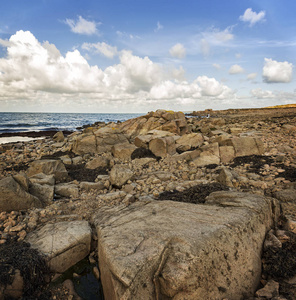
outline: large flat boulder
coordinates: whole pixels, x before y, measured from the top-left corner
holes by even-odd
[[[259,283],[261,274],[261,251],[266,232],[271,228],[277,209],[277,204],[274,199],[252,194],[233,192],[215,192],[210,195],[204,205],[199,205],[169,201],[139,201],[127,207],[102,208],[93,219],[98,235],[98,254],[102,281],[105,298],[109,300],[122,299],[244,299],[253,295]]]
[[[47,159],[49,160],[37,160],[32,162],[28,170],[27,171],[27,175],[30,177],[37,174],[42,173],[46,174],[47,175],[54,175],[56,181],[62,181],[66,179],[68,175],[68,173],[66,169],[64,164],[59,160],[53,160]]]
[[[43,207],[42,202],[36,197],[30,194],[25,190],[23,186],[18,183],[13,177],[6,177],[0,181],[0,211],[25,210],[36,207]]]
[[[68,222],[61,222],[53,224],[47,224],[40,229],[31,233],[26,237],[26,241],[30,243],[32,248],[39,250],[45,256],[52,271],[59,273],[62,273],[88,255],[90,251],[91,235],[91,229],[87,221],[72,221]]]
[[[191,134],[186,134],[179,138],[176,142],[176,146],[178,150],[185,151],[192,149],[190,148],[195,148],[200,146],[203,144],[204,140],[202,134],[198,133],[189,133]]]
[[[225,140],[220,143],[221,146],[231,146],[233,147],[235,152],[235,156],[259,155],[261,155],[264,153],[264,147],[263,142],[259,138],[247,137],[233,137],[235,138],[227,139]]]

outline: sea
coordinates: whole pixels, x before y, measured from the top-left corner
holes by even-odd
[[[96,122],[112,122],[123,121],[143,115],[144,114],[128,113],[34,113],[2,112],[0,115],[0,144],[11,142],[24,141],[32,140],[32,138],[24,137],[18,137],[16,134],[20,132],[38,131],[39,132],[50,130],[63,131],[67,130],[71,131],[75,131],[78,127],[82,127],[84,125],[90,125]],[[7,138],[1,137],[1,133],[13,133],[15,136]]]

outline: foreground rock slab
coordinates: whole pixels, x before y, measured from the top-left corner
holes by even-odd
[[[169,201],[139,201],[127,207],[102,208],[93,219],[98,235],[98,250],[99,262],[105,299],[244,299],[253,295],[258,285],[261,274],[261,251],[266,232],[270,229],[277,215],[278,207],[276,200],[252,194],[233,192],[215,192],[210,195],[204,205],[199,205]]]
[[[87,221],[72,221],[70,222],[62,222],[54,224],[47,224],[39,230],[32,232],[27,236],[26,241],[30,243],[32,247],[38,250],[47,257],[49,267],[54,271],[58,273],[62,273],[88,255],[90,251],[91,235],[91,229]]]

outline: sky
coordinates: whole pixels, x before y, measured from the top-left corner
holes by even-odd
[[[1,0],[0,5],[0,112],[75,112],[98,113],[143,113],[158,109],[185,111],[212,109],[247,108],[296,103],[296,81],[295,76],[296,54],[296,0],[209,0],[205,1],[187,0],[82,0]]]

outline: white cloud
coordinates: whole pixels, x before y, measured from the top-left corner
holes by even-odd
[[[119,31],[116,31],[117,36],[120,38],[124,39],[128,38],[132,40],[136,39],[140,39],[142,38],[136,35],[131,34],[124,32],[117,30]]]
[[[60,106],[65,102],[72,107],[71,100],[76,103],[91,104],[95,102],[102,103],[113,103],[121,107],[128,103],[140,103],[140,101],[154,101],[159,100],[171,102],[175,104],[182,103],[191,103],[197,99],[204,102],[209,98],[224,101],[231,99],[234,95],[233,91],[228,87],[215,79],[202,76],[191,82],[184,80],[184,69],[181,67],[172,71],[167,72],[163,66],[155,63],[147,57],[134,56],[131,51],[124,50],[119,53],[120,62],[103,70],[96,66],[90,66],[78,50],[68,51],[64,57],[56,47],[48,42],[41,43],[28,31],[17,31],[8,41],[0,42],[7,47],[7,56],[0,59],[0,100],[18,101],[24,99],[35,101],[43,101],[51,104],[51,107]],[[93,46],[85,45],[87,49]]]
[[[248,8],[244,13],[244,14],[239,17],[240,20],[244,22],[249,22],[251,27],[258,22],[264,21],[265,13],[265,11],[261,11],[258,13],[255,12],[251,9],[253,8]]]
[[[227,27],[225,30],[221,31],[218,29],[214,29],[212,34],[215,39],[221,42],[225,42],[233,39],[234,37],[234,35],[230,32],[232,31],[232,27]]]
[[[212,27],[210,29],[202,33],[203,38],[200,41],[200,49],[203,55],[203,56],[207,57],[210,53],[211,46],[221,46],[233,39],[234,39],[234,35],[231,32],[233,28],[234,27],[227,27],[226,29],[222,30]]]
[[[162,24],[158,21],[157,24],[157,26],[154,31],[157,32],[163,29],[164,28]]]
[[[265,63],[263,69],[263,80],[267,83],[286,83],[291,82],[292,78],[293,68],[293,64],[286,61],[282,62],[278,62],[274,60],[266,58],[265,59]]]
[[[207,40],[206,39],[202,39],[200,42],[200,48],[202,53],[206,58],[209,55],[210,51],[210,46]]]
[[[247,75],[247,80],[253,80],[257,77],[257,73],[251,73]]]
[[[99,42],[95,44],[87,43],[83,43],[82,48],[89,51],[94,50],[95,53],[98,53],[103,55],[111,59],[118,54],[117,47],[114,47],[109,45],[104,42],[101,43]]]
[[[216,63],[214,63],[212,64],[215,69],[220,70],[221,69],[221,65]]]
[[[171,73],[173,78],[179,80],[184,80],[185,76],[185,71],[183,67],[181,65],[178,69],[176,68],[173,69]]]
[[[76,21],[72,19],[66,19],[64,22],[68,25],[70,26],[72,32],[80,34],[84,34],[89,35],[98,34],[97,23],[93,21],[88,21],[82,17],[80,16],[78,16],[78,20]]]
[[[226,42],[234,39],[234,35],[232,33],[233,26],[230,27],[225,28],[227,29],[222,30],[212,27],[208,30],[202,33],[203,36],[209,43],[214,44],[222,44]]]
[[[209,96],[221,98],[226,98],[232,94],[232,92],[230,88],[220,83],[214,78],[210,78],[206,76],[199,76],[196,80],[195,82],[197,82],[201,88],[202,95],[207,96]]]
[[[180,59],[185,57],[186,55],[186,51],[185,47],[180,43],[178,43],[174,45],[169,51],[171,56],[174,57],[178,58]]]
[[[244,70],[240,65],[236,64],[234,65],[232,65],[229,70],[229,74],[233,75],[235,74],[239,74],[244,72]]]
[[[253,96],[258,99],[262,99],[275,98],[276,96],[272,91],[268,90],[263,90],[260,88],[256,89],[251,90],[251,92],[252,96]]]
[[[240,58],[243,56],[239,53],[237,53],[236,52],[235,57],[239,59]]]

